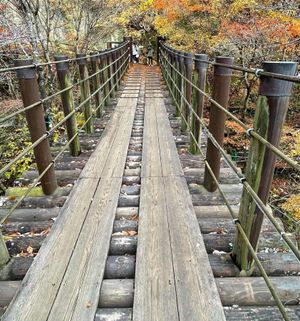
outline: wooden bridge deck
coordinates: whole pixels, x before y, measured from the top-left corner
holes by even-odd
[[[5,288],[12,292],[19,289],[1,320],[42,321],[50,320],[147,321],[226,320],[238,321],[245,320],[282,320],[264,283],[257,272],[253,278],[239,278],[239,271],[230,260],[211,253],[215,250],[230,252],[230,244],[233,240],[234,225],[222,203],[219,193],[209,194],[202,189],[203,171],[203,162],[193,156],[189,158],[178,154],[169,119],[167,101],[164,96],[159,73],[150,67],[135,66],[130,72],[124,84],[115,109],[102,135],[99,143],[87,162],[53,226],[20,286],[19,281],[13,281]],[[269,254],[263,253],[260,257],[280,292],[283,300],[299,297],[299,277],[291,275],[288,271],[300,272],[292,255],[281,253]],[[236,210],[240,199],[241,187],[237,179],[230,174],[223,164],[221,179],[224,188],[229,194],[229,198]],[[116,235],[115,231],[123,231],[120,218],[136,217],[138,212],[138,243],[136,235]],[[58,180],[68,183],[77,178],[79,170],[57,171]],[[273,231],[269,224],[265,224],[266,237],[264,241],[270,248],[275,241],[268,236]],[[111,262],[119,259],[118,272],[109,274],[108,267]],[[289,309],[292,320],[299,320],[299,308]],[[38,210],[39,215],[52,217],[55,207],[46,211]],[[131,166],[128,155],[132,159],[141,161],[141,169]],[[122,223],[131,227],[137,222],[129,220]],[[214,232],[225,226],[226,234]],[[20,208],[21,215],[26,216],[31,214]],[[141,191],[139,196],[131,191]],[[275,265],[270,264],[275,257]],[[54,197],[50,202],[58,201]]]

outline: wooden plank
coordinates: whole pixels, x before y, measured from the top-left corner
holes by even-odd
[[[93,198],[98,183],[98,179],[80,179],[71,193],[52,229],[50,234],[45,240],[37,256],[23,281],[20,289],[17,293],[7,311],[3,317],[3,320],[17,321],[26,320],[46,320],[54,299],[56,295],[68,264],[71,254]],[[38,309],[36,303],[43,299],[43,304],[39,304]],[[81,202],[83,198],[86,202]]]
[[[157,123],[153,101],[149,99],[145,99],[145,108],[144,123],[143,144],[142,159],[143,159],[141,171],[141,177],[158,177],[162,175],[161,162],[160,154],[159,149],[159,140],[158,136]]]
[[[50,313],[47,320],[49,321],[64,320],[93,320],[98,305],[101,281],[103,277],[107,254],[108,252],[113,225],[114,217],[117,206],[119,192],[121,185],[121,178],[102,178],[95,194],[94,199],[85,222],[82,230],[80,234],[59,290]]]
[[[177,307],[175,283],[172,262],[172,256],[168,224],[166,211],[165,196],[163,190],[163,179],[158,177],[142,178],[141,193],[141,198],[139,220],[139,236],[137,252],[136,276],[133,311],[133,321],[164,320],[170,320],[174,321],[179,320]]]
[[[225,320],[221,302],[215,282],[197,220],[193,208],[192,202],[184,177],[164,177],[164,187],[166,195],[166,201],[168,212],[169,231],[171,240],[173,263],[176,285],[176,290],[180,320],[188,320],[192,321],[205,320]]]
[[[183,172],[179,158],[176,146],[168,118],[168,117],[164,103],[164,100],[159,98],[153,98],[155,104],[154,104],[156,112],[158,132],[159,142],[159,146],[161,153],[161,160],[162,166],[163,176],[183,176]]]

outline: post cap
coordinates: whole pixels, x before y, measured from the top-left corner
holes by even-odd
[[[231,76],[232,74],[232,69],[222,66],[215,65],[214,72],[215,75],[222,76]],[[232,66],[234,61],[234,58],[232,57],[227,57],[220,56],[216,57],[216,63],[224,64],[230,66]]]
[[[20,79],[35,79],[36,77],[36,68],[32,66],[33,64],[33,60],[31,59],[17,59],[13,61],[16,67],[26,66],[30,66],[28,68],[20,69],[16,71],[17,73],[17,77]]]
[[[208,66],[208,64],[204,61],[208,61],[208,56],[205,54],[195,54],[195,69],[197,70],[204,69],[206,70]]]
[[[293,82],[290,81],[277,79],[270,76],[261,75],[260,81],[259,95],[273,97],[281,97],[290,96],[292,90]],[[284,75],[291,76],[295,76],[297,69],[297,62],[285,61],[286,62],[280,61],[267,61],[262,63],[262,67],[264,71]]]
[[[76,54],[77,62],[78,65],[86,65],[87,61],[86,60],[86,55],[84,54]]]
[[[56,66],[57,71],[67,71],[69,66],[69,62],[67,62],[64,60],[68,60],[68,57],[66,56],[56,56],[54,57],[55,61],[64,61],[64,62],[57,63]]]

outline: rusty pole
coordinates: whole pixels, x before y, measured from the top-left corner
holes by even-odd
[[[69,139],[73,139],[70,145],[70,152],[72,156],[78,156],[81,151],[80,147],[80,143],[78,135],[74,138],[73,138],[78,132],[76,120],[76,116],[74,113],[71,117],[66,120],[67,135]],[[59,84],[61,90],[65,89],[71,86],[72,84],[69,73],[69,62],[61,62],[56,64],[57,75]],[[69,115],[74,109],[74,101],[72,88],[68,90],[61,93],[62,106],[65,116]],[[62,61],[67,60],[67,56],[56,56],[54,61]]]
[[[109,68],[106,68],[101,74],[101,84],[105,84],[103,88],[104,101],[104,105],[107,106],[110,104],[110,100],[109,93],[108,95],[110,89],[109,84],[111,82],[107,82],[107,81],[109,77]],[[107,65],[107,55],[106,53],[102,53],[100,56],[100,68],[104,69]]]
[[[267,97],[269,108],[269,114],[268,141],[273,145],[277,147],[279,146],[281,134],[287,111],[293,83],[286,81],[263,76],[261,76],[260,81],[259,95]],[[275,165],[276,155],[271,150],[267,148],[265,154],[263,167],[261,176],[262,178],[258,191],[258,195],[263,202],[267,204],[272,183]],[[263,62],[262,66],[264,71],[286,75],[293,76],[296,74],[297,68],[297,62],[270,62]],[[264,215],[258,207],[256,210],[256,217],[252,226],[250,237],[250,242],[256,250],[263,221]]]
[[[185,53],[184,56],[184,74],[187,80],[184,80],[185,88],[184,87],[184,92],[185,100],[183,105],[184,107],[184,112],[183,110],[184,117],[190,126],[190,116],[191,112],[190,111],[190,107],[192,103],[192,84],[193,78],[192,80],[193,74],[193,61],[194,55],[190,53]],[[186,130],[188,126],[184,121],[183,128],[185,130]]]
[[[207,54],[195,54],[195,66],[194,79],[194,83],[201,91],[205,91],[206,76],[207,68],[207,63],[204,62],[209,60]],[[193,106],[194,110],[198,117],[202,119],[203,115],[204,101],[205,101],[204,96],[199,90],[193,89]],[[201,145],[201,123],[193,113],[192,118],[192,125],[193,133],[197,142],[200,147]],[[195,153],[199,152],[199,149],[195,142],[191,139],[191,153]]]
[[[132,49],[132,37],[125,37],[123,38],[124,42],[127,41],[128,41],[128,48],[131,50],[129,51],[130,57],[130,62],[134,61],[133,60]]]
[[[227,108],[229,99],[232,70],[229,68],[218,66],[214,66],[214,78],[213,93],[212,98],[225,108]],[[209,130],[219,145],[223,146],[224,134],[226,115],[224,112],[213,104],[211,104],[210,111],[210,115]],[[213,144],[208,137],[207,147],[206,158],[215,176],[219,181],[221,155],[218,149]],[[204,186],[208,191],[213,192],[217,189],[217,186],[210,174],[206,166],[205,168],[204,181]],[[216,62],[219,63],[226,64],[230,67],[233,63],[234,59],[231,57],[216,57]]]
[[[41,100],[35,68],[27,68],[16,71],[19,81],[20,89],[24,106],[24,108]],[[46,133],[46,127],[42,103],[30,109],[25,111],[26,118],[28,125],[32,143],[36,141]],[[33,149],[39,173],[40,175],[49,165],[52,161],[50,146],[48,139],[45,139]],[[44,176],[41,179],[42,188],[45,195],[52,195],[57,188],[57,182],[54,169],[54,166],[51,166]],[[21,66],[32,65],[33,63],[32,59],[28,59],[24,60],[15,60],[15,67]]]

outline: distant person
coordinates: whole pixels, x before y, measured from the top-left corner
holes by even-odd
[[[154,51],[152,46],[150,45],[148,46],[147,55],[147,63],[149,66],[153,66],[153,61]]]
[[[133,62],[135,63],[139,63],[139,46],[138,48],[137,44],[133,43],[132,50]]]

